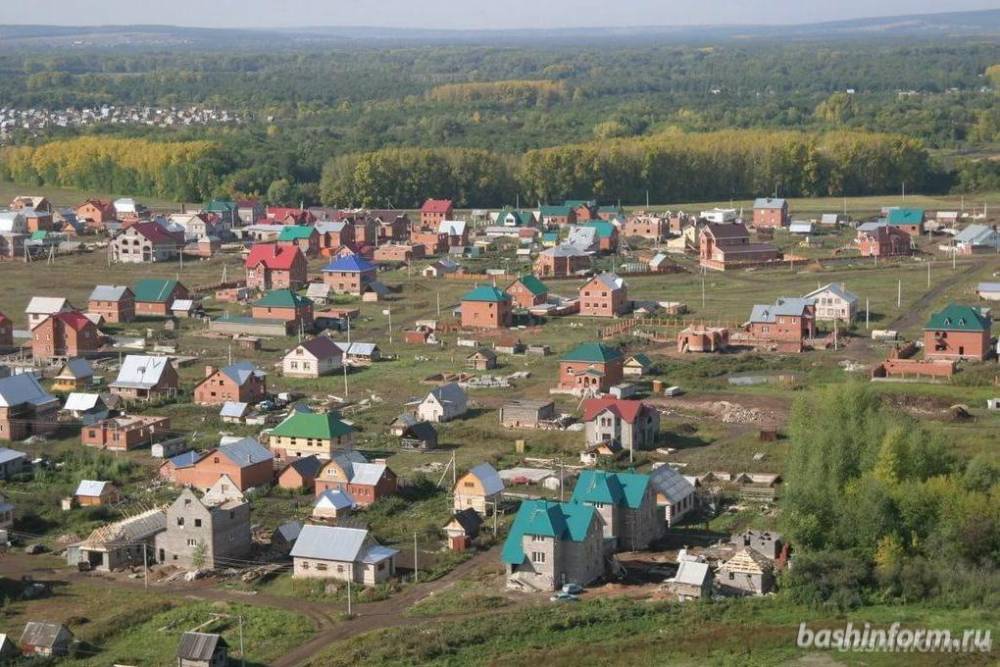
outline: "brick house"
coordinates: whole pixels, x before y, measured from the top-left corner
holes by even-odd
[[[461,299],[461,322],[463,327],[493,329],[510,327],[512,320],[512,306],[511,297],[506,293],[493,286],[486,285],[477,287],[464,295]]]
[[[361,297],[370,284],[376,280],[377,267],[358,255],[339,256],[322,269],[324,282],[337,294],[348,294]]]
[[[112,285],[97,285],[88,298],[87,312],[101,316],[108,323],[126,323],[132,321],[135,317],[135,295],[129,287]]]
[[[532,274],[526,274],[516,279],[505,291],[511,297],[513,308],[528,309],[546,303],[548,295],[548,289],[542,281]]]
[[[265,217],[265,211],[264,207],[259,200],[253,199],[244,199],[235,201],[237,208],[237,213],[239,220],[242,225],[252,225],[256,224]]]
[[[577,222],[576,211],[573,207],[564,205],[545,205],[539,207],[539,216],[541,224],[547,227],[560,226],[574,224]]]
[[[135,312],[137,316],[156,317],[168,317],[171,313],[175,299],[191,299],[190,294],[187,288],[177,280],[167,279],[151,279],[140,279],[132,288],[135,304]]]
[[[631,304],[628,299],[627,286],[624,280],[615,274],[611,273],[603,273],[594,277],[582,286],[579,291],[580,315],[592,317],[616,317],[630,311]]]
[[[304,285],[308,278],[308,262],[298,245],[281,245],[277,243],[254,244],[245,262],[247,288],[264,290],[288,288],[297,289]]]
[[[100,349],[101,345],[101,336],[95,325],[88,318],[78,311],[53,313],[32,328],[32,354],[35,359],[50,359],[56,357],[72,357],[85,356]]]
[[[452,200],[445,200],[427,199],[421,208],[421,226],[425,228],[431,228],[436,229],[440,222],[451,219],[454,211]]]
[[[315,492],[317,497],[329,490],[340,490],[351,496],[358,507],[367,507],[380,499],[396,493],[398,481],[396,474],[383,462],[368,462],[355,450],[346,450],[337,453],[329,459],[319,472],[315,481]]]
[[[290,552],[293,562],[293,578],[324,579],[335,581],[348,581],[357,585],[372,586],[382,583],[394,576],[396,571],[395,560],[399,550],[380,545],[366,529],[335,526],[305,525]]]
[[[202,568],[231,567],[234,562],[240,562],[249,558],[252,550],[252,541],[249,503],[236,497],[217,503],[208,498],[200,498],[190,489],[184,489],[175,501],[167,509],[166,529],[155,537],[155,558],[159,563],[185,568]]]
[[[281,207],[266,207],[266,218],[278,224],[287,225],[311,225],[316,222],[316,217],[311,211],[299,208]]]
[[[572,245],[565,244],[546,249],[540,253],[535,262],[533,269],[535,274],[541,278],[559,278],[571,276],[590,267],[591,259],[588,253]]]
[[[262,401],[267,396],[266,375],[251,362],[241,361],[220,369],[210,366],[205,366],[205,377],[195,387],[193,392],[195,404],[204,406],[221,405],[227,402],[254,403]]]
[[[525,500],[521,504],[502,549],[501,560],[505,564],[508,588],[532,590],[556,590],[567,582],[585,586],[604,575],[603,529],[599,515],[592,505],[575,503],[562,503],[545,500]]]
[[[857,314],[859,300],[858,296],[846,290],[843,284],[830,283],[807,294],[802,298],[813,300],[816,308],[816,321],[832,321],[837,320],[848,323],[852,322]]]
[[[700,266],[717,270],[778,260],[781,255],[777,247],[767,243],[751,243],[749,231],[743,223],[708,223],[701,230],[698,241]]]
[[[321,221],[316,223],[315,228],[319,234],[319,243],[321,250],[334,250],[345,247],[353,247],[355,243],[354,232],[354,227],[346,222],[342,221]]]
[[[407,240],[411,222],[407,214],[397,210],[388,209],[384,210],[373,210],[369,212],[370,217],[374,220],[378,228],[377,238],[379,244],[390,242],[399,243]]]
[[[53,432],[58,428],[57,413],[60,407],[59,400],[47,392],[32,374],[19,374],[0,379],[0,440],[12,441],[25,439],[33,435],[45,435]]]
[[[423,245],[419,244],[414,245],[410,244],[392,243],[387,243],[376,248],[374,252],[374,259],[379,262],[407,263],[413,260],[419,260],[425,258],[425,249]]]
[[[271,452],[251,437],[225,444],[206,452],[189,466],[176,468],[172,472],[171,481],[177,485],[190,486],[207,492],[223,475],[228,476],[241,492],[250,488],[263,486],[272,482],[274,477],[274,458]]]
[[[285,322],[286,330],[289,334],[300,331],[311,331],[313,327],[313,304],[311,300],[297,294],[289,289],[277,289],[269,292],[252,304],[251,311],[253,319],[272,320],[279,320]]]
[[[293,490],[303,490],[314,491],[316,478],[324,462],[315,455],[310,455],[304,457],[292,459],[288,465],[282,470],[277,479],[277,485],[281,488]]]
[[[656,500],[656,493],[648,475],[628,472],[607,472],[599,470],[583,470],[575,485],[571,502],[593,507],[601,518],[604,539],[612,544],[614,549],[634,551],[647,548],[663,535],[664,521]]]
[[[871,227],[863,225],[859,228],[855,242],[858,246],[861,256],[871,257],[903,256],[912,254],[912,240],[909,234],[897,227],[876,224]]]
[[[587,222],[582,226],[593,228],[596,234],[598,251],[602,253],[612,253],[617,250],[619,241],[619,232],[617,227],[611,222],[601,219]]]
[[[308,257],[316,257],[319,253],[320,248],[319,233],[314,227],[301,225],[289,225],[284,227],[279,235],[276,244],[281,247],[297,247],[302,253]]]
[[[642,214],[629,217],[622,226],[621,235],[627,238],[641,238],[655,242],[659,242],[667,237],[669,230],[669,225],[668,221],[661,217],[648,214]]]
[[[924,358],[930,360],[984,360],[992,355],[991,342],[992,317],[975,307],[950,303],[944,310],[933,313],[924,328]]]
[[[106,223],[113,222],[116,220],[116,212],[111,201],[93,199],[89,199],[75,208],[77,219],[84,223],[89,231],[93,232],[102,231]]]
[[[170,431],[170,420],[166,417],[140,415],[142,416],[123,416],[106,419],[81,429],[81,443],[86,446],[108,449],[114,451],[128,451],[166,438]]]
[[[139,222],[129,226],[118,233],[109,244],[110,261],[124,263],[146,263],[168,261],[177,257],[185,244],[184,231],[172,232],[157,222]]]
[[[573,209],[577,221],[582,222],[599,219],[598,208],[596,200],[565,200],[563,206]]]
[[[449,247],[449,239],[447,234],[439,232],[437,226],[430,229],[419,228],[415,229],[411,228],[410,241],[412,244],[425,246],[425,254],[436,255],[447,254]]]
[[[168,357],[147,355],[126,355],[119,370],[117,377],[108,387],[112,394],[128,401],[146,401],[163,399],[176,395],[179,389],[179,375]]]
[[[770,347],[783,351],[801,351],[806,340],[815,337],[815,305],[811,299],[793,298],[780,298],[772,305],[755,305],[752,310],[748,327],[752,345]]]
[[[294,459],[313,455],[321,459],[329,459],[338,451],[353,447],[355,429],[341,420],[336,412],[317,413],[294,411],[268,433],[268,446],[280,459]]]
[[[601,343],[583,343],[564,355],[559,361],[559,389],[578,392],[607,393],[611,387],[622,382],[624,357],[618,349],[608,347]]]
[[[659,433],[660,421],[659,411],[639,400],[627,400],[612,398],[592,398],[584,401],[582,405],[585,428],[585,440],[588,447],[610,443],[616,444],[627,450],[649,449],[655,445]]]
[[[886,225],[893,228],[898,229],[913,237],[919,237],[924,231],[925,213],[924,209],[918,208],[909,208],[895,207],[888,210],[885,220]]]
[[[8,317],[4,313],[0,312],[0,351],[14,347],[13,338],[13,321]]]
[[[787,227],[789,223],[789,209],[787,200],[780,198],[772,198],[768,197],[756,199],[753,204],[753,226],[757,228],[776,228]]]

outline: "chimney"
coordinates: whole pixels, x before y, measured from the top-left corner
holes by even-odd
[[[213,365],[206,365],[205,370],[205,377],[209,377],[215,373],[216,369]]]

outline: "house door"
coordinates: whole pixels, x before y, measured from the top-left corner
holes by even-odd
[[[165,561],[165,550],[161,548],[158,555],[159,557],[159,562],[162,562],[161,563]]]
[[[959,346],[958,351],[959,355],[964,355],[964,346]]]

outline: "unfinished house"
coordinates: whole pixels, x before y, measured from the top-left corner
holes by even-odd
[[[500,424],[507,428],[537,428],[544,422],[553,422],[556,417],[555,405],[553,401],[547,400],[516,399],[506,403],[500,408],[499,415]]]
[[[677,334],[677,351],[682,353],[691,352],[710,353],[726,351],[729,346],[729,329],[722,327],[714,327],[703,325],[691,325]]]
[[[166,529],[155,538],[156,560],[161,563],[186,568],[206,568],[227,567],[249,558],[251,551],[250,506],[245,500],[226,500],[216,505],[200,498],[190,489],[184,489],[180,495],[166,511]]]
[[[600,516],[607,551],[628,550],[633,551],[646,548],[663,535],[663,521],[657,505],[655,492],[648,475],[643,474],[594,470],[582,470],[574,490],[571,502],[592,506]]]
[[[166,529],[166,512],[161,508],[154,508],[111,524],[95,529],[88,537],[74,549],[67,549],[67,563],[72,566],[84,562],[92,569],[103,571],[110,571],[133,566],[142,567],[145,557],[149,563],[154,561],[156,535]]]
[[[697,499],[695,488],[681,473],[667,465],[661,465],[650,472],[650,482],[656,493],[657,504],[662,508],[666,526],[673,526],[696,507]]]
[[[748,548],[744,548],[733,557],[720,566],[717,573],[717,581],[720,587],[724,592],[734,595],[764,595],[774,590],[775,580],[772,563],[767,558]]]

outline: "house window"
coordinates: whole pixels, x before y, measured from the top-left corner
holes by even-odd
[[[319,571],[327,571],[328,567],[327,564],[323,563],[318,563],[315,568]]]
[[[531,561],[534,563],[545,563],[545,556],[546,556],[544,552],[531,552]]]
[[[184,527],[185,522],[183,517],[179,517],[176,519],[176,523],[178,527]]]
[[[196,528],[202,526],[202,520],[198,518],[197,517],[194,521],[194,525]]]
[[[189,546],[192,547],[197,546],[197,540],[195,539],[188,539],[186,543],[188,547]]]

